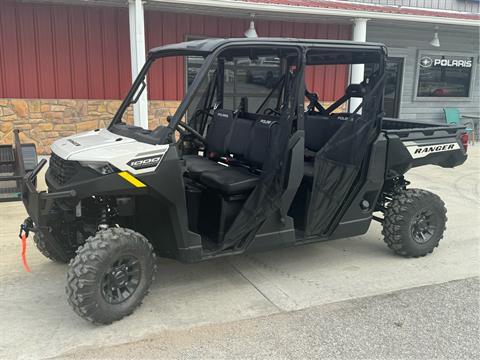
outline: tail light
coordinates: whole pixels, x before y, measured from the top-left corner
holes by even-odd
[[[468,133],[464,132],[466,133],[462,133],[460,137],[461,142],[464,148],[465,152],[467,152],[468,145],[469,139]]]

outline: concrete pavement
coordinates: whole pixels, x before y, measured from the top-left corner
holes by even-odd
[[[480,357],[479,320],[480,309],[479,302],[480,283],[478,277],[404,290],[382,295],[311,307],[301,310],[228,323],[205,325],[186,330],[166,331],[155,337],[124,345],[76,351],[59,357],[65,359],[202,359],[371,359],[475,359]]]
[[[430,190],[440,195],[446,204],[449,219],[444,239],[432,255],[418,259],[404,259],[393,254],[381,240],[380,226],[375,222],[364,236],[212,261],[198,264],[186,265],[167,260],[160,260],[157,278],[143,304],[132,316],[106,327],[93,326],[76,316],[67,305],[64,292],[66,266],[49,262],[29,243],[28,256],[32,273],[26,274],[21,267],[18,227],[26,215],[20,203],[0,204],[0,329],[0,358],[45,358],[80,349],[101,347],[141,340],[162,333],[189,329],[204,325],[225,323],[265,316],[358,298],[379,295],[394,291],[479,276],[480,164],[480,146],[470,147],[470,158],[465,165],[454,169],[444,169],[428,166],[412,170],[407,176],[414,187]],[[441,341],[441,333],[431,335]],[[312,332],[307,336],[318,336]]]

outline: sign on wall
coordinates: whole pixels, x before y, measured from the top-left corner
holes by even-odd
[[[443,97],[468,98],[470,95],[470,89],[472,73],[472,69],[474,62],[474,58],[469,56],[458,56],[424,53],[419,56],[418,63],[419,68],[418,72],[417,97]]]

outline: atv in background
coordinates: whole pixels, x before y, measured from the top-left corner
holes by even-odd
[[[404,175],[410,168],[430,164],[446,167],[458,166],[467,159],[464,127],[383,120],[384,71],[387,54],[385,45],[343,41],[257,38],[253,39],[208,39],[164,46],[150,50],[146,63],[107,129],[100,129],[57,140],[54,144],[46,177],[48,192],[37,192],[34,181],[45,160],[24,178],[22,191],[24,203],[30,217],[24,224],[24,230],[35,232],[35,240],[43,254],[53,260],[68,263],[67,300],[78,315],[95,323],[108,324],[132,313],[141,302],[153,280],[157,255],[189,263],[252,251],[304,244],[364,234],[373,220],[381,221],[386,244],[398,254],[407,257],[423,256],[433,251],[443,236],[446,220],[444,204],[439,197],[425,190],[411,189]],[[147,75],[155,62],[172,56],[195,57],[200,67],[179,107],[166,126],[145,129],[128,124],[123,118],[128,107],[137,100],[144,88]],[[372,70],[362,83],[348,85],[344,95],[328,107],[321,106],[318,95],[305,88],[304,73],[310,66],[365,64]],[[352,112],[343,111],[351,98],[361,98],[361,104]]]

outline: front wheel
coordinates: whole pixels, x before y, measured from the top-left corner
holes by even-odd
[[[446,209],[442,200],[437,195],[425,190],[417,189],[407,189],[399,192],[394,195],[384,214],[383,229],[384,240],[391,249],[399,255],[406,257],[420,257],[432,252],[438,246],[446,227]]]
[[[78,315],[94,323],[103,324],[109,324],[131,314],[141,303],[152,283],[156,266],[155,257],[152,246],[145,237],[138,233],[128,229],[120,228],[111,228],[99,232],[86,240],[85,244],[78,249],[76,257],[71,261],[68,273],[66,290],[69,304]]]
[[[63,249],[63,253],[64,257],[59,256],[54,250],[49,243],[45,241],[44,236],[40,232],[36,232],[33,238],[35,244],[38,250],[47,258],[53,261],[63,263],[67,263],[75,256],[75,252],[77,248],[69,244],[59,243],[59,245]]]

